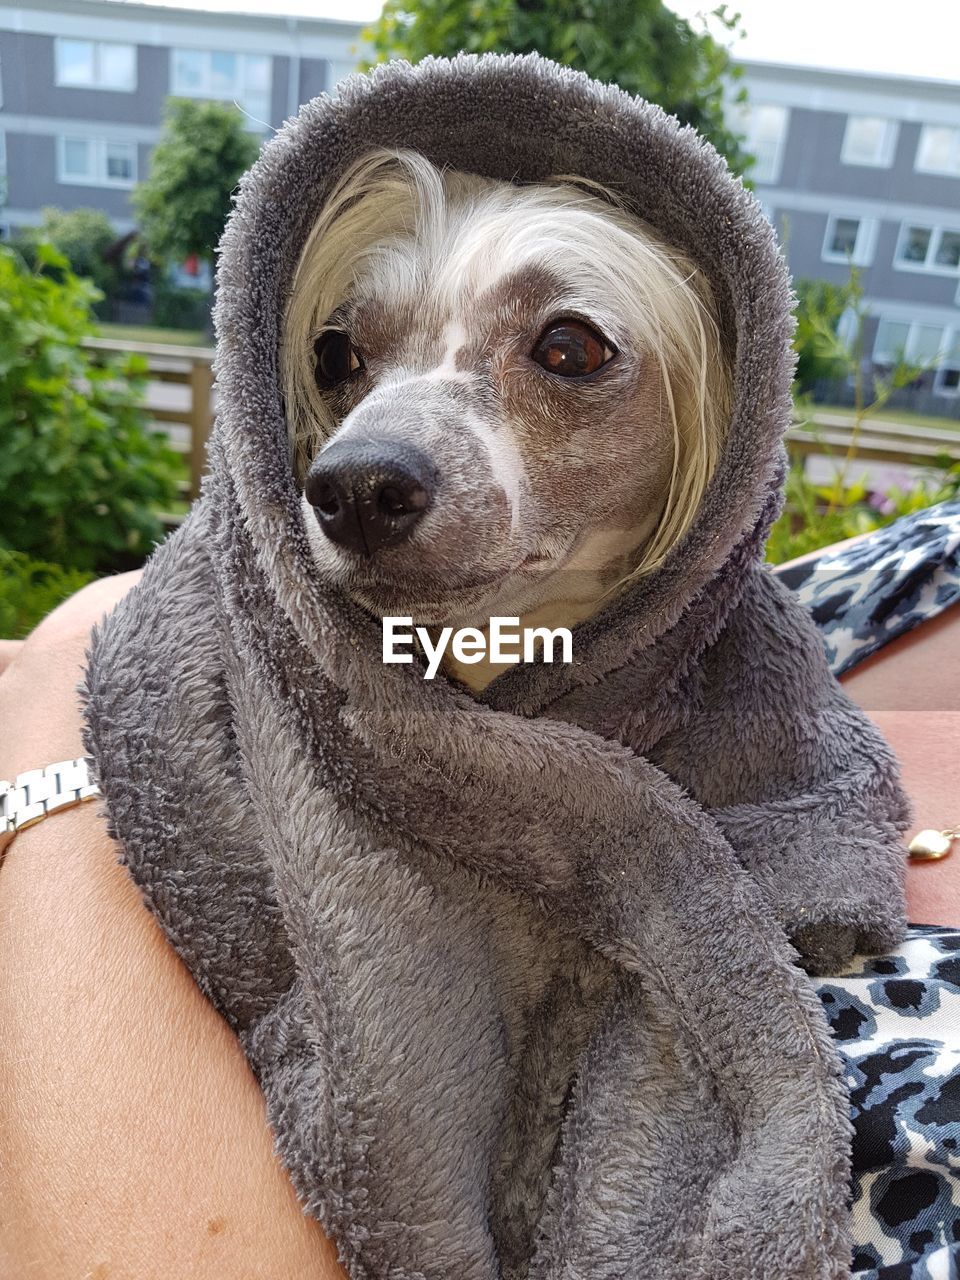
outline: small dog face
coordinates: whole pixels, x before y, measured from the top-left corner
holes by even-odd
[[[458,173],[442,174],[416,153],[407,153],[407,191],[419,220],[400,231],[368,226],[347,278],[333,281],[337,221],[306,245],[284,332],[288,405],[294,403],[294,441],[301,446],[304,516],[318,570],[373,613],[412,615],[419,623],[485,627],[493,614],[575,622],[635,567],[682,483],[678,444],[685,448],[687,472],[703,470],[705,444],[678,438],[677,400],[664,380],[664,349],[678,343],[662,314],[639,322],[628,276],[638,266],[655,280],[648,239],[634,224],[613,221],[611,207],[573,187],[522,188]],[[342,188],[360,187],[340,224],[362,207],[391,216],[391,192],[354,175]],[[657,285],[662,294],[680,289],[682,269]],[[686,339],[693,363],[710,353],[697,351],[697,325]],[[397,153],[379,153],[379,164],[397,167]],[[703,303],[688,286],[691,317]],[[676,296],[660,309],[678,311]]]

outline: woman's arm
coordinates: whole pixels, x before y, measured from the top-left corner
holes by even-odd
[[[315,1221],[304,1216],[273,1149],[261,1092],[232,1033],[204,998],[143,905],[93,802],[45,820],[15,837],[0,873],[0,1274],[63,1280],[84,1276],[179,1277],[206,1280],[343,1278],[333,1247]],[[0,778],[82,753],[76,689],[91,624],[133,584],[134,574],[94,583],[55,611],[19,650],[0,680]]]
[[[0,1275],[72,1280],[77,1276],[180,1277],[201,1280],[342,1277],[332,1246],[315,1222],[303,1216],[270,1141],[261,1094],[236,1041],[171,949],[121,866],[94,803],[57,815],[16,836],[0,875]],[[953,609],[889,645],[844,677],[844,686],[878,724],[899,756],[920,826],[958,823],[960,752],[960,609]],[[0,778],[81,753],[76,692],[90,625],[132,585],[134,574],[94,583],[55,611],[17,651],[0,682]],[[911,865],[908,877],[910,919],[960,925],[960,855],[941,863]]]

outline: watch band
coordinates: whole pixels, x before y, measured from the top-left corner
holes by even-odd
[[[0,859],[16,833],[33,825],[50,814],[76,806],[101,794],[99,787],[90,780],[89,759],[83,758],[63,761],[17,775],[13,782],[0,781]]]

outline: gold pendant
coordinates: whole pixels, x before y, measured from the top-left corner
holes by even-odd
[[[960,834],[960,828],[955,828],[942,831],[931,829],[925,829],[919,832],[911,841],[908,847],[911,857],[916,860],[939,860],[949,855],[954,841]]]

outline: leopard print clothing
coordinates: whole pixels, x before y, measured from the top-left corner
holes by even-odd
[[[840,974],[819,980],[818,991],[845,1062],[854,1127],[851,1217],[855,1243],[852,1271],[857,1280],[960,1280],[960,924],[956,927],[912,925],[905,942],[890,955],[857,958]],[[831,668],[839,676],[896,637],[960,601],[960,502],[951,501],[908,516],[844,549],[831,550],[794,568],[774,570],[811,610],[822,631]]]
[[[845,1063],[855,1134],[853,1141],[852,1218],[855,1246],[852,1271],[859,1280],[946,1280],[960,1275],[960,929],[944,926],[911,926],[907,939],[895,952],[879,957],[858,957],[842,973],[818,981],[818,991]]]
[[[893,639],[960,601],[960,501],[950,501],[913,513],[841,550],[826,549],[823,554],[799,565],[774,571],[809,609],[821,629],[832,670],[837,677]]]

